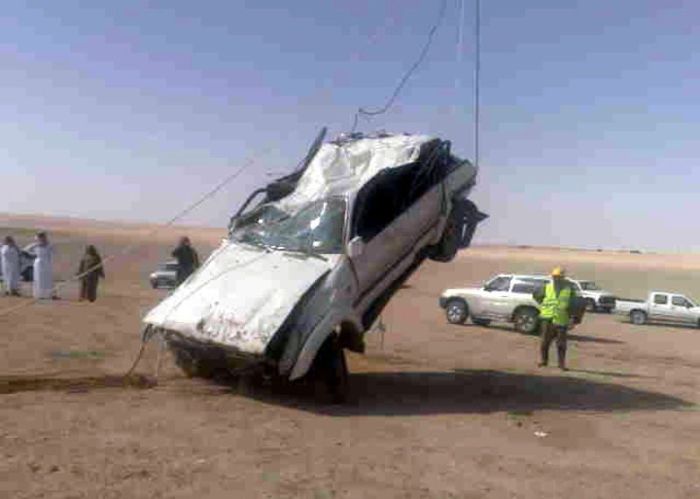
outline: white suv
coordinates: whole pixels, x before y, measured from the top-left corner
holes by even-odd
[[[468,317],[477,325],[487,326],[493,321],[514,323],[516,330],[524,333],[531,334],[537,331],[539,323],[539,308],[532,295],[536,288],[545,285],[550,279],[543,276],[534,276],[503,274],[495,277],[488,281],[480,288],[447,289],[441,295],[439,301],[440,306],[445,309],[448,322],[455,324],[464,323]]]

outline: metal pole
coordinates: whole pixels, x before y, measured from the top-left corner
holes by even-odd
[[[475,92],[474,96],[475,114],[474,134],[475,148],[475,165],[478,169],[479,163],[479,134],[480,112],[480,97],[479,93],[480,75],[480,0],[475,0],[475,18],[476,22],[475,37],[475,72],[474,76]]]

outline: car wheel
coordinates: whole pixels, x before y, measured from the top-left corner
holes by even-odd
[[[468,316],[468,307],[466,303],[462,300],[458,299],[455,299],[448,301],[445,310],[447,321],[452,324],[463,324],[466,320]]]
[[[595,312],[597,311],[597,307],[595,302],[596,301],[590,298],[586,300],[586,311],[589,312]]]
[[[429,258],[435,261],[444,262],[449,262],[455,257],[460,245],[461,238],[462,222],[461,220],[463,216],[462,211],[455,206],[449,215],[444,229],[441,238],[436,245],[430,247],[429,254]]]
[[[478,326],[487,327],[490,325],[491,321],[492,320],[486,319],[480,319],[472,318],[472,322],[476,325]]]
[[[348,370],[344,351],[338,340],[337,335],[333,334],[328,337],[319,350],[315,358],[311,371],[313,375],[325,384],[329,394],[333,403],[342,403],[346,401],[348,392]]]
[[[646,313],[640,310],[635,310],[630,313],[630,319],[633,324],[638,325],[642,325],[646,323],[647,319]]]
[[[522,308],[515,313],[513,320],[517,331],[526,334],[532,334],[536,333],[539,325],[539,314],[536,310],[529,308]]]

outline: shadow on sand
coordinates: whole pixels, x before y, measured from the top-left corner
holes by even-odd
[[[568,333],[567,337],[569,341],[608,344],[623,344],[626,342],[618,340],[577,334]],[[464,324],[463,327],[472,328],[484,328],[491,329],[524,335],[524,336],[539,337],[539,331],[531,334],[525,333],[515,330],[513,326],[497,324],[491,324],[488,326],[480,326],[473,324]]]
[[[459,413],[526,412],[540,410],[601,411],[605,412],[679,409],[694,406],[690,402],[664,394],[570,376],[538,375],[487,370],[456,370],[452,372],[389,372],[357,373],[350,376],[350,395],[345,405],[329,405],[318,402],[308,391],[294,384],[273,389],[258,386],[247,391],[246,396],[266,403],[288,406],[317,413],[336,416],[393,416]],[[606,374],[590,371],[594,374]]]

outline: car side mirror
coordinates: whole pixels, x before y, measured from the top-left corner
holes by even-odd
[[[365,244],[361,236],[354,236],[348,243],[346,248],[347,254],[350,258],[356,258],[362,255],[364,250],[364,246]]]

